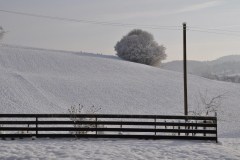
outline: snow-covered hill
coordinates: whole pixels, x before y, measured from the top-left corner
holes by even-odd
[[[22,47],[0,44],[0,109],[1,113],[66,113],[68,108],[72,105],[82,104],[86,106],[94,105],[102,108],[100,112],[105,113],[144,114],[183,114],[183,89],[182,74],[176,72],[164,70],[140,64],[124,61],[114,56],[109,56],[62,51],[47,50],[41,49]],[[222,93],[226,93],[226,97],[223,101],[219,112],[220,136],[235,137],[240,137],[240,120],[239,116],[240,112],[240,85],[206,79],[191,75],[189,75],[189,106],[192,111],[197,105],[196,98],[199,92],[208,91],[210,97]]]
[[[226,69],[226,66],[221,66],[224,64],[235,64],[235,63],[239,64],[240,62],[240,55],[230,55],[228,56],[224,56],[212,61],[204,61],[188,60],[188,65],[189,65],[188,69],[189,73],[198,74],[196,73],[205,71],[210,68],[211,70],[212,68],[213,67],[218,68],[219,71],[222,70]],[[183,68],[183,62],[179,60],[175,60],[177,61],[173,61],[161,64],[163,65],[161,66],[165,69],[181,72],[182,72]],[[240,71],[238,66],[234,66],[230,65],[228,67],[234,71],[232,72],[236,72],[237,69],[240,73]]]
[[[231,82],[240,83],[240,55],[232,55],[228,56],[225,56],[215,60],[211,61],[195,61],[189,60],[188,63],[188,73],[189,73],[207,78],[212,79]],[[183,62],[181,61],[174,61],[162,64],[162,68],[173,71],[182,72],[183,68]]]
[[[224,56],[212,61],[212,63],[218,63],[219,65],[219,63],[234,62],[240,62],[240,55],[227,55],[229,56]]]

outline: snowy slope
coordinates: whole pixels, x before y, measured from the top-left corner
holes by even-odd
[[[176,72],[168,71],[140,64],[133,63],[121,60],[114,56],[107,56],[72,52],[48,50],[14,46],[0,44],[0,113],[66,113],[67,109],[72,105],[82,104],[86,106],[94,105],[102,107],[100,112],[105,113],[147,114],[183,114],[183,89],[182,74]],[[220,136],[225,137],[240,137],[240,119],[238,115],[240,114],[239,100],[240,94],[240,85],[210,80],[191,75],[189,75],[189,106],[191,111],[196,105],[195,97],[198,96],[198,91],[203,92],[207,89],[211,97],[218,94],[227,92],[226,98],[222,103],[221,111],[225,111],[219,113],[220,123]]]

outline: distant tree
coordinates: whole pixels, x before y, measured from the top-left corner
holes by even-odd
[[[1,40],[6,32],[4,30],[2,26],[0,26],[0,40]]]
[[[120,58],[134,62],[150,65],[155,66],[160,64],[162,60],[166,59],[166,55],[165,52],[166,48],[162,45],[158,45],[158,43],[154,40],[153,35],[145,31],[139,29],[135,29],[131,31],[125,36],[115,45],[115,49],[117,53],[117,54]]]

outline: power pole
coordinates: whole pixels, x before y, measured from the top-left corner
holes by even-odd
[[[187,86],[187,53],[186,49],[187,51],[186,44],[186,32],[187,26],[186,28],[186,23],[183,23],[183,66],[184,82],[184,115],[188,115],[188,101]]]

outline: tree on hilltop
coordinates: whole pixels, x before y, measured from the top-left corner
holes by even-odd
[[[166,55],[165,52],[166,48],[162,45],[158,45],[158,44],[154,39],[153,35],[145,31],[139,29],[135,29],[131,31],[125,36],[115,45],[115,49],[117,53],[117,54],[120,58],[134,62],[145,64],[153,66],[160,65],[161,61],[166,59]]]

